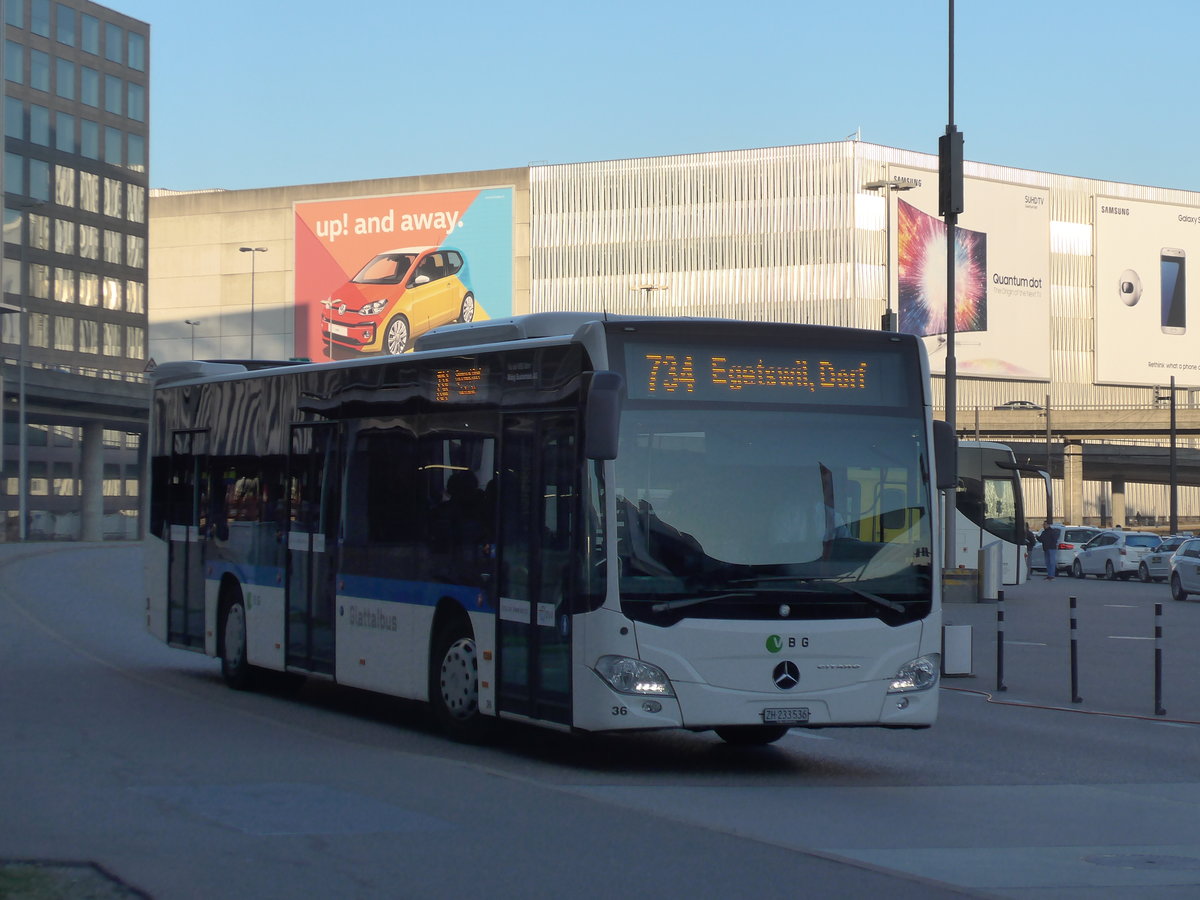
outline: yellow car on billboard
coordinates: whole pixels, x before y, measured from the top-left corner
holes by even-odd
[[[325,310],[321,318],[322,337],[330,350],[338,346],[366,354],[400,354],[409,349],[416,337],[435,327],[452,322],[470,322],[475,317],[475,298],[470,288],[466,260],[456,248],[442,246],[388,250],[375,256],[351,279],[322,301]]]

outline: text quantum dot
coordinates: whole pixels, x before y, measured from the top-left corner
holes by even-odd
[[[810,361],[804,358],[785,364],[766,363],[761,358],[750,362],[741,362],[720,356],[701,357],[699,372],[692,355],[646,354],[645,358],[649,365],[646,387],[647,394],[695,392],[698,377],[704,380],[703,387],[737,393],[747,387],[806,391],[810,393],[829,390],[866,390],[868,386],[869,364],[864,361],[846,368],[827,360]]]

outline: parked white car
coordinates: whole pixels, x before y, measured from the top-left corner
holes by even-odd
[[[1189,594],[1200,594],[1200,538],[1193,538],[1185,541],[1174,553],[1170,562],[1170,586],[1172,597],[1178,601],[1186,600]]]
[[[1187,539],[1183,536],[1170,536],[1163,539],[1162,543],[1153,551],[1145,555],[1138,567],[1138,578],[1145,583],[1168,580],[1170,573],[1170,561],[1172,556]]]
[[[1072,565],[1072,575],[1077,578],[1093,575],[1111,580],[1118,578],[1128,579],[1137,573],[1142,559],[1161,544],[1161,538],[1155,533],[1117,530],[1102,531],[1086,543],[1079,551]]]
[[[1056,559],[1056,567],[1059,572],[1070,573],[1078,550],[1090,539],[1100,533],[1101,529],[1089,526],[1079,526],[1055,524],[1050,526],[1058,531],[1059,538]],[[1029,567],[1031,571],[1045,569],[1045,554],[1040,542],[1035,542],[1029,553]]]

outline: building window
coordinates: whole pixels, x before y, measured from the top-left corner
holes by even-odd
[[[106,126],[104,130],[105,134],[105,140],[104,161],[112,165],[120,166],[124,163],[122,132],[117,128]]]
[[[30,141],[41,146],[50,146],[50,112],[48,108],[35,104],[30,105]]]
[[[55,233],[55,251],[59,253],[74,255],[75,251],[75,233],[76,223],[61,219],[56,222]]]
[[[55,462],[52,467],[53,475],[53,482],[52,489],[55,496],[76,496],[76,480],[73,476],[72,465],[68,462]]]
[[[29,162],[29,196],[35,200],[50,201],[50,166],[47,161],[32,159]]]
[[[22,45],[6,40],[4,50],[5,79],[17,83],[24,83],[24,49]]]
[[[30,86],[38,91],[50,92],[50,58],[47,53],[34,49],[30,49]]]
[[[12,97],[5,97],[5,135],[18,140],[25,140],[26,135],[23,103],[19,99]]]
[[[40,299],[50,299],[50,267],[42,264],[34,264],[29,267],[30,286],[29,291],[31,296]]]
[[[145,265],[145,239],[139,236],[133,235],[128,235],[126,241],[126,264],[135,268],[143,268]]]
[[[76,32],[75,11],[64,3],[57,4],[56,26],[57,40],[61,43],[71,46],[75,46],[76,40]]]
[[[87,119],[80,119],[80,153],[85,157],[96,160],[100,159],[99,144],[99,124]]]
[[[59,206],[73,207],[75,203],[75,170],[67,166],[57,165],[55,171],[55,201]]]
[[[144,329],[137,326],[126,326],[126,338],[127,356],[132,359],[145,359],[144,338]]]
[[[23,0],[5,0],[5,23],[19,28],[24,28]]]
[[[126,312],[143,314],[146,312],[145,299],[145,286],[143,283],[134,281],[126,281]]]
[[[139,223],[145,223],[145,187],[129,184],[127,188],[127,217],[128,221]]]
[[[100,209],[100,176],[96,174],[87,172],[80,172],[79,179],[79,189],[80,207],[86,211],[98,213]]]
[[[112,23],[106,23],[105,30],[105,58],[112,62],[124,63],[124,33],[120,27]]]
[[[121,78],[111,75],[105,75],[105,84],[104,107],[107,112],[120,115],[122,111],[122,102],[123,84]]]
[[[100,103],[99,71],[85,66],[80,67],[80,99],[84,104],[94,107],[99,107]]]
[[[50,220],[48,216],[28,213],[28,236],[29,246],[34,249],[49,250],[51,238],[50,233],[51,229]]]
[[[77,150],[75,135],[75,117],[67,113],[59,112],[56,114],[55,147],[60,151],[74,154]]]
[[[20,244],[22,239],[21,235],[22,215],[18,210],[5,206],[3,227],[5,243]],[[3,292],[10,292],[6,280]],[[6,318],[6,316],[0,316],[0,321]]]
[[[103,302],[104,308],[118,311],[123,309],[122,294],[122,283],[120,279],[109,277],[103,278]]]
[[[122,355],[121,339],[121,326],[113,323],[103,323],[103,342],[102,353],[106,356],[118,356]]]
[[[30,29],[33,33],[47,38],[51,36],[50,25],[50,0],[31,0],[30,13]]]
[[[127,85],[127,116],[131,119],[141,122],[145,122],[145,86],[130,82]]]
[[[54,323],[54,349],[64,351],[75,351],[75,337],[74,320],[66,316],[56,316]]]
[[[79,255],[88,259],[99,259],[100,232],[97,227],[80,223],[79,230]]]
[[[123,233],[105,229],[104,236],[104,262],[120,265],[123,261]],[[119,309],[120,292],[119,287],[115,294],[118,304],[117,306],[109,306],[109,290],[108,281],[115,279],[106,279],[105,290],[105,307],[112,309]]]
[[[85,51],[95,55],[99,54],[99,20],[91,15],[81,13],[81,48]]]
[[[128,66],[135,70],[144,72],[146,68],[146,39],[144,35],[133,32],[128,33]]]
[[[11,153],[6,153],[4,159],[4,177],[5,183],[4,187],[7,192],[17,194],[25,194],[24,163],[24,158],[19,155]]]
[[[70,60],[56,59],[56,82],[55,87],[57,96],[70,100],[75,99],[75,66]]]
[[[99,323],[94,321],[86,320],[79,320],[79,351],[86,353],[99,353]]]
[[[27,313],[28,327],[28,342],[31,347],[47,348],[49,344],[49,317],[44,313]]]
[[[99,305],[99,275],[94,273],[79,273],[78,296],[80,305],[94,307]]]
[[[113,178],[104,178],[104,215],[119,219],[122,215],[122,209],[123,183]]]
[[[74,303],[76,295],[75,274],[73,270],[61,267],[56,267],[54,273],[54,300],[65,303]]]
[[[128,149],[128,168],[137,172],[146,172],[146,165],[145,140],[142,136],[133,134],[127,135]]]

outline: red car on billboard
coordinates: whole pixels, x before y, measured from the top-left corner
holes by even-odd
[[[331,352],[336,345],[363,353],[399,354],[409,349],[414,339],[428,330],[447,323],[472,321],[475,314],[475,297],[469,286],[467,264],[461,252],[450,246],[394,249],[376,255],[351,279],[321,303],[326,308],[321,318],[322,338]]]

